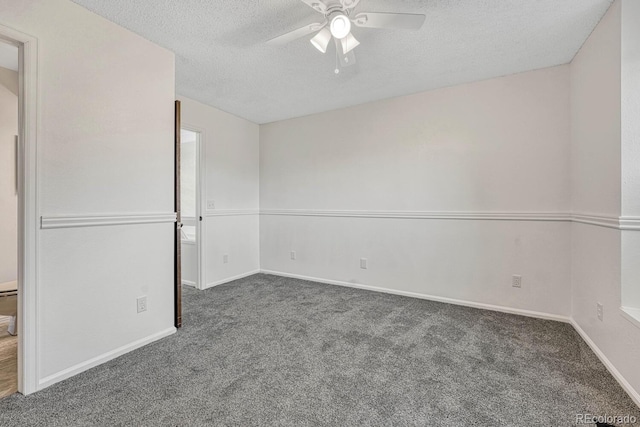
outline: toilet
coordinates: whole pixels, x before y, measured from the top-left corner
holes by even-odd
[[[181,252],[182,285],[197,287],[197,265],[196,226],[187,224],[194,224],[194,222],[186,222],[189,220],[185,220],[185,225],[182,229]]]
[[[12,335],[16,335],[16,326],[17,304],[17,281],[13,281],[0,284],[0,316],[10,316],[12,319],[10,323],[8,332]]]

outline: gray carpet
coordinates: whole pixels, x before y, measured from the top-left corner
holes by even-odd
[[[257,275],[202,292],[186,288],[184,295],[184,328],[178,333],[28,397],[14,395],[0,402],[0,426],[195,426],[205,425],[358,426],[576,426],[576,413],[631,415],[640,418],[640,412],[570,325],[397,296],[262,275]]]

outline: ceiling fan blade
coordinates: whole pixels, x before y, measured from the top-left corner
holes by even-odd
[[[300,0],[304,3],[311,7],[315,10],[320,13],[325,14],[327,13],[327,5],[323,2],[319,0]]]
[[[292,31],[271,39],[267,41],[267,44],[274,45],[282,45],[317,31],[321,30],[326,24],[326,23],[314,23]]]
[[[364,13],[357,14],[353,20],[354,24],[360,27],[386,29],[399,29],[416,30],[421,28],[425,21],[427,15],[421,14],[380,13],[374,12],[364,12]]]
[[[361,0],[341,0],[341,5],[342,3],[343,8],[348,9],[352,9],[356,7],[360,1]]]

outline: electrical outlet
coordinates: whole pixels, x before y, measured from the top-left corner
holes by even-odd
[[[291,260],[296,260],[296,253],[295,251],[291,251],[290,256]]]
[[[522,276],[518,275],[513,275],[512,280],[512,286],[517,288],[521,288],[522,286]]]
[[[368,269],[368,260],[365,258],[361,258],[360,261],[360,268],[363,269]]]
[[[137,313],[141,313],[147,311],[147,296],[144,296],[137,298]]]
[[[599,303],[597,303],[597,318],[601,321],[603,321],[603,304]]]
[[[229,260],[229,258],[228,254],[224,254],[223,257],[223,264],[227,264]]]
[[[215,208],[215,204],[214,200],[208,200],[207,203],[207,209],[210,210],[214,210]]]

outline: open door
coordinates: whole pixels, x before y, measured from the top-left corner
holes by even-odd
[[[174,285],[175,289],[175,328],[181,328],[182,324],[182,309],[181,298],[182,292],[181,288],[182,284],[181,269],[181,231],[182,225],[180,203],[180,165],[181,121],[181,106],[180,101],[175,100],[175,125],[174,139],[175,153],[175,163],[174,168],[175,172],[174,181],[174,195],[175,205],[174,207],[177,217],[174,235],[174,250],[175,256],[174,263],[175,281]]]
[[[185,125],[183,120],[180,138],[180,220],[182,224],[181,233],[181,251],[180,255],[182,287],[183,293],[185,287],[192,287],[200,290],[204,288],[204,281],[202,264],[203,236],[204,225],[202,211],[202,180],[199,176],[202,172],[201,162],[201,140],[202,132],[190,126]]]

